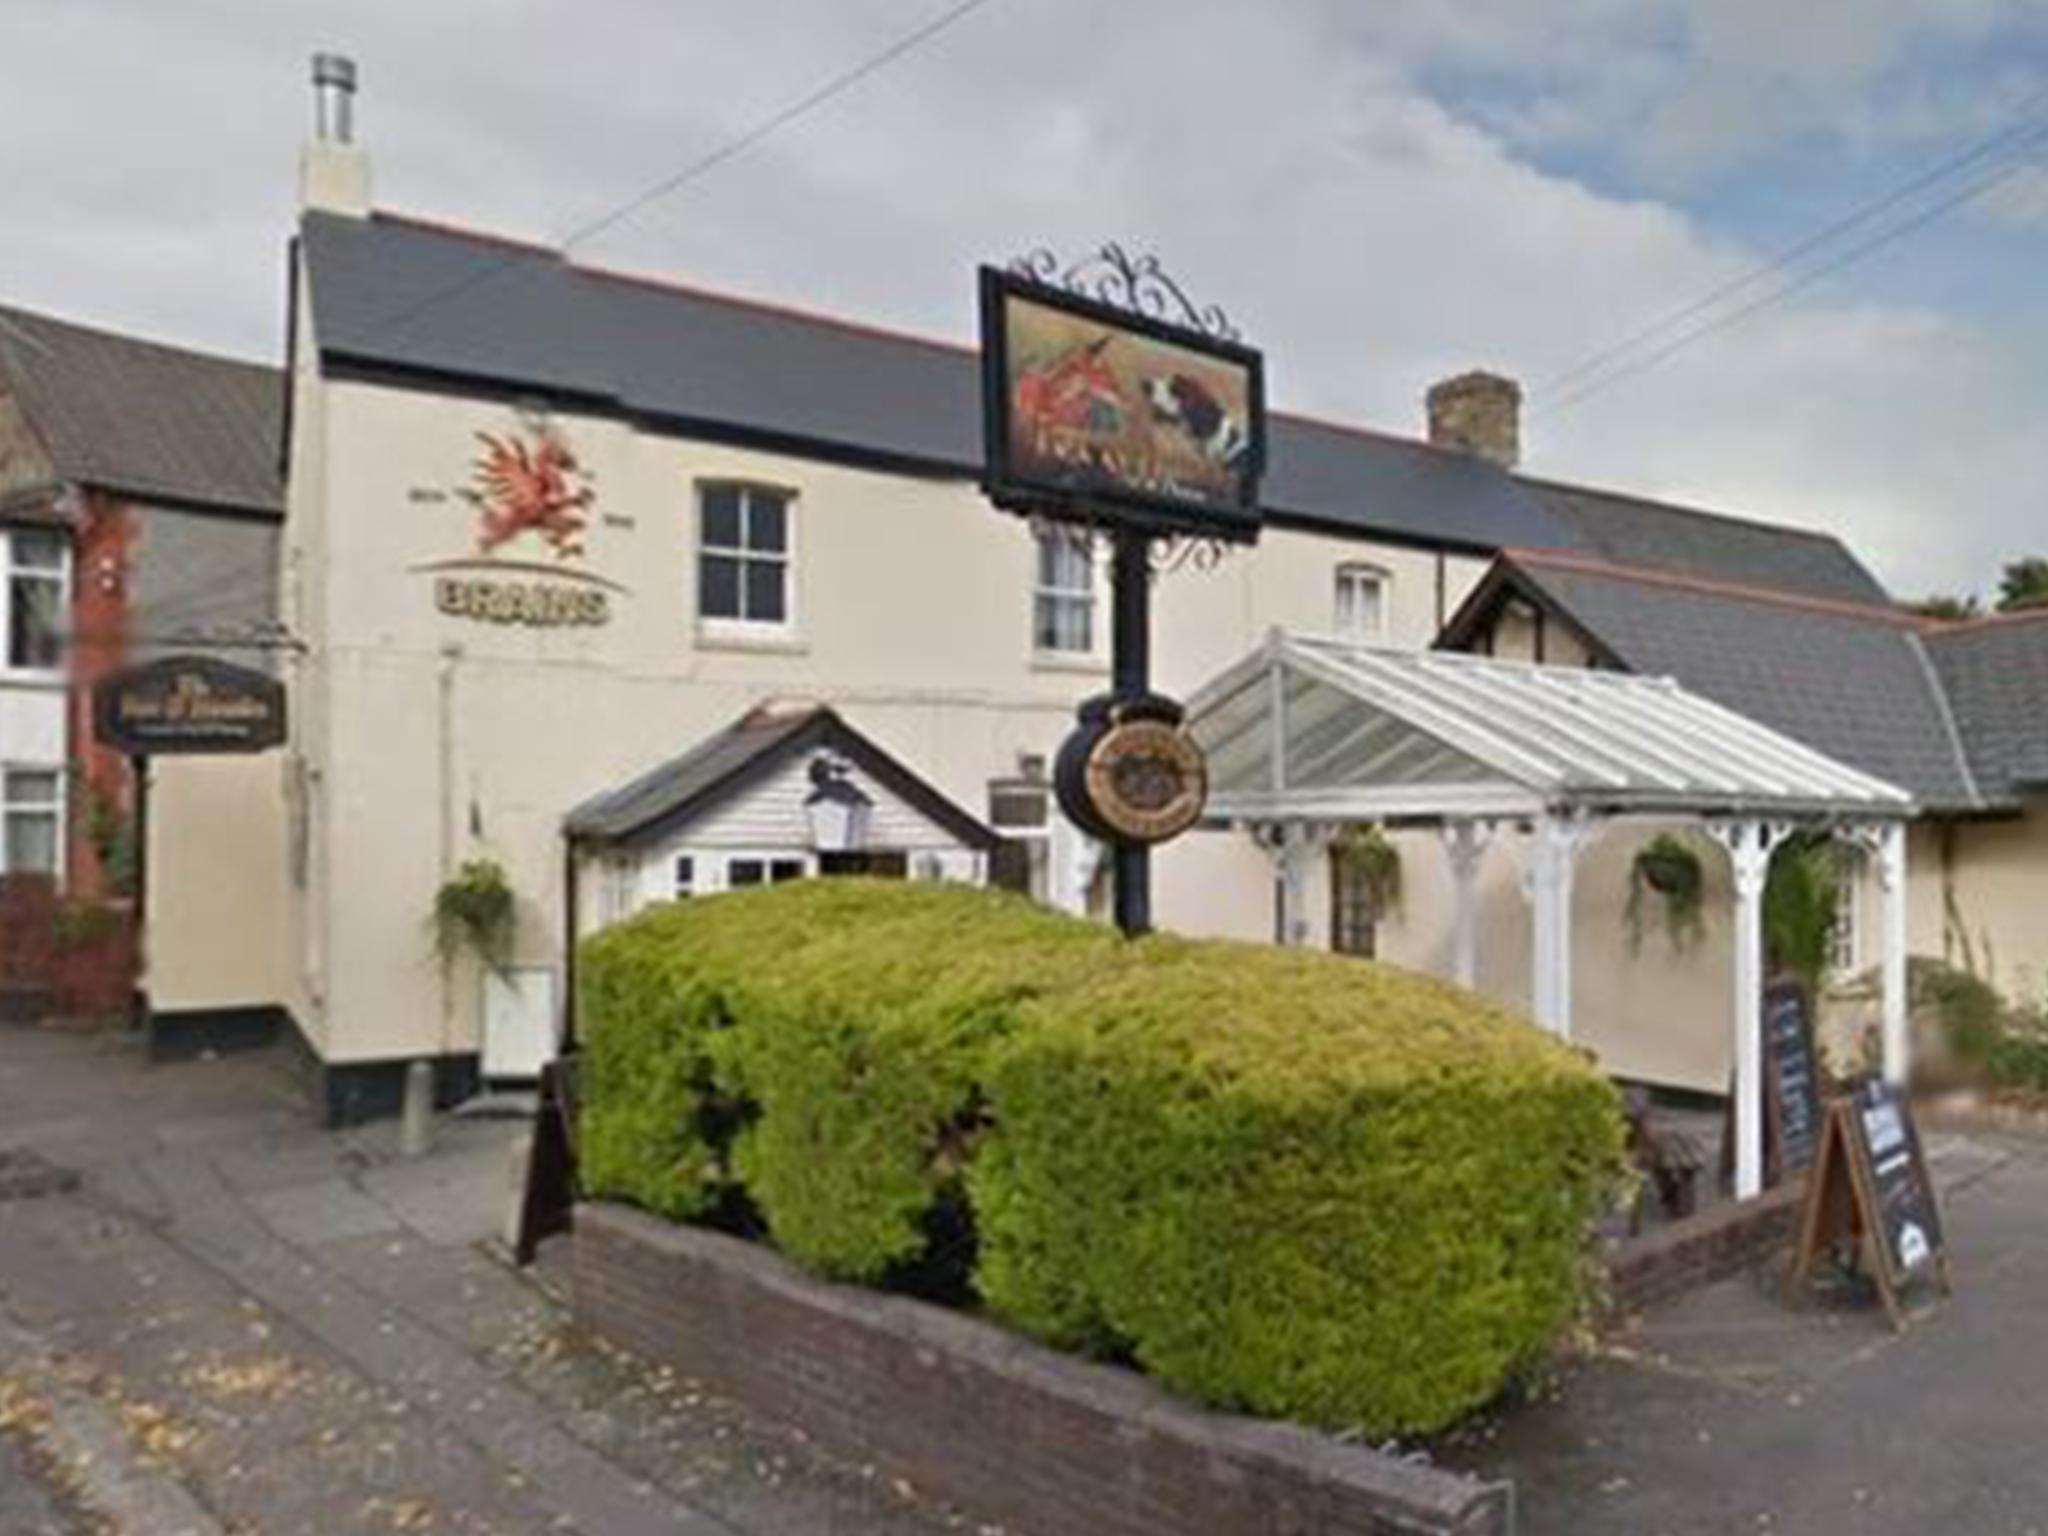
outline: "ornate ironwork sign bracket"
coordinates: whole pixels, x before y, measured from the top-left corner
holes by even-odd
[[[1114,240],[1080,261],[1065,264],[1047,247],[1038,247],[1012,260],[1008,269],[1015,275],[1157,321],[1183,326],[1223,341],[1241,342],[1241,333],[1220,306],[1197,304],[1166,270],[1158,257],[1150,252],[1134,255]]]

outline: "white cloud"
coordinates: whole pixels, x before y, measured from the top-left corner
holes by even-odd
[[[1522,133],[1587,133],[1641,111],[1696,24],[1675,33],[1674,0],[1558,0],[1558,5],[1390,3],[1368,13],[1322,0],[1252,7],[1216,0],[1082,8],[1070,0],[1000,0],[899,65],[595,244],[591,258],[966,338],[972,335],[972,265],[1043,241],[1073,252],[1107,236],[1158,249],[1201,296],[1222,300],[1266,351],[1281,403],[1411,429],[1429,380],[1473,363],[1506,368],[1530,384],[1746,268],[1755,256],[1659,200],[1621,200],[1529,165]],[[316,46],[354,51],[363,65],[362,129],[389,205],[544,238],[575,227],[933,13],[933,0],[759,0],[749,7],[619,0],[601,9],[558,3],[214,0],[163,10],[16,0],[0,23],[0,55],[22,61],[0,106],[0,183],[10,189],[0,297],[207,343],[276,352],[296,145],[306,117],[305,57]],[[1531,422],[1532,467],[1838,529],[1905,589],[1979,581],[2030,539],[2043,467],[2021,387],[2038,336],[1980,332],[1960,317],[1827,302],[1825,288],[1572,411]],[[1818,99],[1881,74],[1897,43],[1830,54],[1813,26],[1779,47],[1762,10],[1746,2],[1713,30],[1715,66],[1663,129],[1672,153],[1721,138],[1745,77],[1804,81]],[[1524,127],[1464,116],[1430,87],[1434,70],[1522,72]],[[1874,0],[1887,37],[1917,38],[1904,0]],[[2011,0],[1966,0],[1953,25],[2007,7]],[[1587,83],[1583,124],[1570,121],[1573,83]]]

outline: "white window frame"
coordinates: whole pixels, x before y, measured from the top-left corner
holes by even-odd
[[[7,825],[18,815],[48,815],[54,817],[53,864],[49,872],[60,889],[66,884],[68,870],[68,786],[66,768],[61,764],[9,761],[0,764],[0,875],[24,872],[12,870],[8,862]],[[18,802],[13,798],[12,786],[15,774],[50,774],[54,784],[53,798],[49,799]]]
[[[1057,665],[1100,665],[1106,653],[1106,565],[1100,540],[1085,530],[1056,523],[1039,523],[1031,526],[1029,631],[1032,654],[1036,660]],[[1087,603],[1088,633],[1086,646],[1074,648],[1043,644],[1039,634],[1039,606],[1044,601]],[[1043,545],[1053,537],[1079,542],[1087,560],[1087,584],[1085,592],[1074,586],[1048,586],[1042,579]]]
[[[990,781],[988,785],[988,825],[1001,836],[1024,846],[1028,869],[1028,893],[1032,899],[1044,903],[1049,902],[1052,824],[1058,814],[1055,791],[1041,766],[1035,775],[1019,775]],[[1003,793],[1027,793],[1042,796],[1043,814],[1036,824],[996,820],[994,800]]]
[[[1386,643],[1390,632],[1392,573],[1384,567],[1367,562],[1350,561],[1339,564],[1335,569],[1332,590],[1332,634],[1341,641],[1357,645],[1376,645]],[[1369,628],[1356,621],[1358,609],[1356,596],[1346,596],[1351,590],[1368,584],[1377,589],[1376,620]],[[1348,624],[1345,620],[1345,609],[1348,600],[1354,617]]]
[[[697,634],[704,640],[788,646],[800,636],[799,567],[801,548],[799,492],[792,487],[762,481],[708,476],[695,481],[691,579]],[[741,561],[743,593],[745,564],[775,557],[754,553],[744,546],[707,546],[705,539],[706,493],[721,490],[737,491],[741,497],[741,538],[746,539],[746,498],[758,494],[776,497],[784,504],[784,547],[780,555],[784,575],[783,618],[775,621],[712,615],[705,613],[702,573],[704,555],[717,555]]]
[[[771,849],[740,848],[717,850],[708,854],[700,850],[695,854],[699,889],[725,891],[757,887],[732,885],[731,872],[734,863],[761,862],[766,877],[774,863],[794,863],[801,866],[800,880],[818,878],[818,861],[814,853],[802,849],[788,848]],[[714,868],[716,887],[705,881],[704,875]],[[762,887],[776,883],[772,878],[763,878]]]
[[[22,681],[62,682],[63,670],[61,654],[56,665],[49,667],[16,666],[11,657],[15,579],[55,581],[60,631],[72,603],[72,554],[71,541],[63,530],[35,525],[0,526],[0,677]],[[15,557],[15,539],[22,535],[51,537],[58,543],[59,557],[55,571],[46,567],[17,565]]]

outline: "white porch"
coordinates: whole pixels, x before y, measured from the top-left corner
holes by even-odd
[[[1662,679],[1506,662],[1456,653],[1367,650],[1275,631],[1261,650],[1213,679],[1190,702],[1190,726],[1210,757],[1210,819],[1249,831],[1274,859],[1283,941],[1303,942],[1304,874],[1314,855],[1347,825],[1438,829],[1456,896],[1451,978],[1470,986],[1479,974],[1478,867],[1489,845],[1510,837],[1521,854],[1523,888],[1531,906],[1531,1000],[1536,1021],[1564,1038],[1572,1037],[1572,897],[1579,854],[1606,830],[1626,822],[1696,820],[1729,854],[1732,877],[1736,1194],[1745,1198],[1762,1188],[1763,1146],[1760,1013],[1764,968],[1762,897],[1771,851],[1795,830],[1814,829],[1857,840],[1875,852],[1883,892],[1883,1070],[1897,1082],[1907,1073],[1905,823],[1915,810],[1907,794]]]

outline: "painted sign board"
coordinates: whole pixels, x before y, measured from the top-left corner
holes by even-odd
[[[1945,1239],[1934,1187],[1909,1100],[1899,1089],[1872,1079],[1826,1107],[1799,1228],[1798,1245],[1786,1284],[1791,1292],[1805,1285],[1827,1254],[1853,1253],[1867,1244],[1877,1291],[1895,1327],[1905,1326],[1901,1292],[1910,1283],[1933,1278],[1946,1294],[1951,1288]]]
[[[1811,1168],[1817,1150],[1823,1107],[1805,986],[1795,980],[1780,980],[1765,988],[1762,1011],[1765,1065],[1769,1102],[1769,1124],[1773,1171],[1777,1177]]]
[[[981,271],[986,489],[995,503],[1011,510],[1056,517],[1083,515],[1091,522],[1161,535],[1182,534],[1247,542],[1256,539],[1260,524],[1259,484],[1265,456],[1263,359],[1252,349],[991,267]]]
[[[286,698],[282,683],[267,674],[205,656],[171,656],[124,669],[97,683],[93,698],[96,735],[102,743],[128,756],[254,753],[282,744],[286,734]]]

